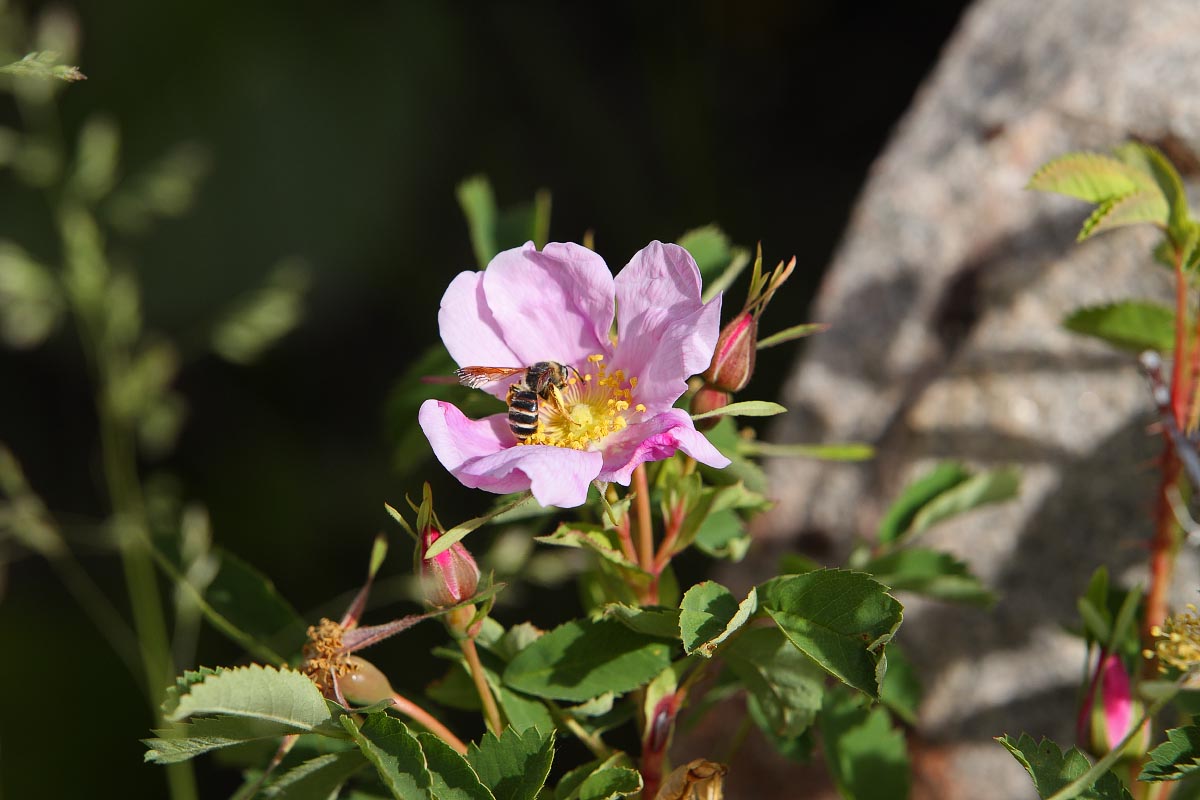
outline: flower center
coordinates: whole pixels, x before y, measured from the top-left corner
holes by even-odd
[[[537,431],[522,444],[540,444],[583,450],[589,449],[609,435],[625,428],[629,423],[628,416],[634,413],[644,413],[646,409],[642,404],[633,404],[633,392],[637,385],[637,377],[626,377],[622,369],[608,373],[602,353],[588,356],[589,367],[582,371],[578,377],[572,374],[563,388],[553,390],[549,399],[539,399],[539,418]]]

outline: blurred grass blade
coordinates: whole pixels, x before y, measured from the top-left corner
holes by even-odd
[[[273,269],[264,287],[242,299],[218,324],[213,332],[212,346],[217,353],[231,362],[244,365],[253,362],[267,349],[288,333],[300,322],[303,311],[303,300],[310,283],[309,269],[298,259],[286,259]]]
[[[491,185],[485,175],[475,175],[464,180],[458,185],[456,194],[460,206],[467,221],[469,235],[479,268],[484,269],[497,251],[495,234],[498,214],[495,198]]]

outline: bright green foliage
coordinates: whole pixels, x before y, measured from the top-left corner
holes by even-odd
[[[797,649],[778,628],[750,628],[744,630],[722,650],[722,656],[747,690],[749,702],[758,713],[754,716],[765,721],[765,731],[783,740],[793,739],[803,733],[813,721],[822,704],[826,678],[823,670],[811,659]]]
[[[461,182],[457,188],[457,199],[467,221],[469,235],[479,269],[485,268],[491,259],[499,250],[495,240],[495,230],[498,213],[494,194],[489,180],[484,175],[475,175]]]
[[[554,728],[553,720],[546,706],[540,701],[525,695],[504,684],[501,677],[509,657],[500,641],[489,644],[480,641],[480,655],[486,677],[505,719],[519,731],[533,726],[545,731]],[[430,697],[453,707],[476,711],[480,707],[477,691],[469,675],[465,659],[458,648],[439,649],[434,654],[453,660],[456,664],[443,679],[429,689]]]
[[[719,646],[743,626],[757,610],[757,592],[752,588],[746,599],[739,603],[727,589],[716,582],[706,581],[692,587],[685,593],[680,606],[679,628],[685,651],[690,654],[697,653],[705,657],[711,657]]]
[[[879,582],[894,590],[910,591],[936,599],[986,606],[994,602],[995,596],[984,587],[977,578],[969,573],[966,565],[947,553],[923,548],[910,548],[895,551],[870,561],[863,569],[870,574]]]
[[[322,755],[306,761],[290,770],[263,789],[261,796],[275,800],[327,800],[335,795],[339,788],[355,773],[366,766],[367,760],[357,749],[342,752]]]
[[[820,731],[827,763],[842,797],[848,800],[904,800],[908,795],[908,761],[904,733],[893,726],[887,712],[879,706],[868,709],[857,699],[836,691],[829,693],[820,718]]]
[[[861,443],[805,444],[777,444],[748,440],[741,443],[740,449],[744,455],[809,458],[827,461],[852,462],[868,460],[874,457],[874,448],[870,445]]]
[[[1125,593],[1109,584],[1107,568],[1102,565],[1094,572],[1084,595],[1078,599],[1078,609],[1084,625],[1084,638],[1089,644],[1097,643],[1109,652],[1121,652],[1132,657],[1141,650],[1141,646],[1135,621],[1139,616],[1139,607],[1142,596],[1141,587],[1135,587]]]
[[[935,498],[967,480],[971,475],[966,468],[956,462],[943,462],[928,473],[909,484],[892,504],[881,520],[877,535],[880,543],[890,543],[898,541],[911,529],[914,520],[921,509]]]
[[[551,196],[547,190],[539,190],[531,204],[525,204],[499,211],[492,187],[486,176],[476,175],[465,179],[457,188],[457,199],[467,221],[469,235],[479,268],[484,269],[495,255],[503,250],[518,246],[532,240],[539,249],[546,244],[550,220]]]
[[[716,225],[711,224],[687,231],[676,239],[677,244],[687,250],[696,262],[699,269],[705,286],[718,276],[729,264],[733,256],[729,237]]]
[[[1076,241],[1082,241],[1095,234],[1121,226],[1145,222],[1152,223],[1162,223],[1168,212],[1167,205],[1160,191],[1155,188],[1136,191],[1123,196],[1102,202],[1084,222]]]
[[[678,610],[658,607],[639,607],[616,603],[610,603],[600,608],[600,615],[606,618],[618,620],[633,630],[648,636],[669,640],[678,639],[681,614]]]
[[[460,541],[472,532],[501,514],[518,507],[530,501],[531,495],[523,492],[507,505],[492,509],[478,517],[472,518],[448,529],[425,551],[425,559],[430,559],[448,550],[456,543]],[[418,529],[423,529],[418,518]]]
[[[424,755],[432,780],[432,793],[436,800],[494,800],[493,794],[482,782],[468,762],[441,739],[429,733],[418,733],[417,737]]]
[[[880,699],[895,715],[908,724],[916,726],[918,720],[918,709],[922,696],[922,688],[915,668],[894,641],[888,648],[888,668],[881,688]]]
[[[1178,246],[1182,247],[1188,239],[1194,237],[1193,226],[1189,219],[1186,193],[1180,175],[1171,163],[1157,148],[1138,142],[1130,141],[1116,148],[1114,152],[1122,161],[1150,176],[1165,199],[1169,209],[1165,226],[1171,240]]]
[[[425,758],[419,742],[402,722],[383,713],[374,713],[366,716],[361,729],[349,715],[340,718],[341,725],[377,771],[381,780],[396,800],[434,800],[431,791],[432,778],[425,764]]]
[[[1064,788],[1089,770],[1092,765],[1079,749],[1073,748],[1064,753],[1053,741],[1043,738],[1040,743],[1027,734],[1022,734],[1016,742],[1008,735],[996,738],[1022,765],[1032,777],[1035,788],[1041,798],[1047,798]],[[1132,796],[1114,772],[1106,771],[1094,784],[1075,796],[1089,800],[1132,800]]]
[[[566,773],[556,786],[553,795],[553,800],[614,800],[635,794],[642,789],[642,781],[640,773],[631,768],[628,757],[621,752],[601,761],[593,761],[576,768]]]
[[[226,715],[244,717],[287,725],[306,731],[329,727],[334,720],[325,700],[310,679],[298,672],[254,665],[226,670],[204,676],[176,697],[169,697],[164,704],[164,714],[168,720],[179,721],[193,715]]]
[[[762,350],[812,335],[828,329],[828,325],[821,323],[806,323],[793,326],[758,340],[757,349]]]
[[[731,246],[728,236],[715,225],[709,225],[688,231],[676,239],[676,243],[688,250],[696,262],[702,276],[704,288],[703,299],[706,302],[729,288],[749,263],[749,253],[742,248]]]
[[[717,409],[699,414],[693,414],[691,419],[696,420],[721,416],[745,416],[760,417],[777,415],[787,412],[787,408],[775,402],[763,401],[743,401],[732,403]]]
[[[1049,162],[1040,168],[1029,181],[1028,188],[1067,195],[1093,203],[1100,203],[1127,195],[1140,190],[1156,188],[1153,179],[1142,170],[1129,165],[1118,159],[1100,154],[1084,152],[1064,155]]]
[[[583,523],[563,523],[550,535],[535,537],[536,541],[551,545],[586,549],[611,562],[624,570],[642,572],[639,566],[628,560],[614,543],[609,531],[605,530],[602,526]]]
[[[1147,761],[1138,779],[1152,782],[1177,780],[1200,769],[1200,725],[1189,725],[1184,727],[1171,729],[1166,732],[1167,740],[1150,751]]]
[[[1137,142],[1129,142],[1115,149],[1115,158],[1093,153],[1069,154],[1047,163],[1030,179],[1029,188],[1064,194],[1095,203],[1097,207],[1082,226],[1078,239],[1082,241],[1095,233],[1125,225],[1145,222],[1154,224],[1164,229],[1175,249],[1186,254],[1195,249],[1197,233],[1195,224],[1191,221],[1182,180],[1170,162],[1156,148]]]
[[[759,602],[793,644],[834,676],[873,697],[878,697],[880,684],[887,667],[882,647],[891,639],[902,620],[902,607],[887,591],[885,587],[864,574],[841,570],[823,570],[806,574],[776,578],[759,587]]]
[[[505,729],[499,737],[487,732],[479,742],[470,744],[466,759],[485,785],[490,789],[496,800],[535,800],[546,780],[554,755],[554,734],[541,734],[535,727],[519,733],[510,727]]]
[[[709,513],[695,530],[693,544],[702,552],[714,558],[721,558],[739,562],[749,550],[751,540],[746,528],[746,522],[736,511],[725,509]]]
[[[614,800],[635,795],[643,789],[642,774],[625,765],[598,769],[586,778],[573,796],[579,800]]]
[[[916,535],[947,519],[985,505],[1006,501],[1015,497],[1019,489],[1019,472],[1014,468],[1004,468],[976,474],[938,495],[927,503],[915,514],[904,535]]]
[[[713,470],[702,468],[701,473],[709,484],[723,485],[740,481],[750,490],[756,492],[767,492],[767,477],[763,469],[742,451],[745,444],[732,417],[724,417],[706,434],[710,442],[724,455],[731,460],[731,464],[723,470]]]
[[[672,551],[679,552],[694,544],[711,556],[739,560],[743,557],[750,543],[742,514],[766,510],[772,504],[761,492],[751,489],[741,480],[721,486],[705,486],[696,472],[686,476],[669,476],[666,472],[678,462],[670,461],[659,472],[660,483],[669,485],[671,490],[670,505],[682,504],[685,518],[678,531]]]
[[[287,600],[278,593],[272,581],[256,569],[227,551],[218,551],[219,565],[218,572],[206,589],[204,598],[208,606],[206,613],[212,623],[239,644],[254,652],[254,643],[259,642],[277,653],[294,653],[299,651],[305,639],[306,623]]]
[[[309,732],[309,728],[284,721],[234,716],[201,717],[190,723],[174,728],[153,731],[158,738],[142,740],[149,748],[144,755],[144,761],[162,764],[174,763],[188,760],[205,752],[251,741],[266,739],[276,739],[285,735]]]
[[[544,635],[520,652],[510,663],[504,673],[504,682],[511,687],[534,696],[573,701],[583,701],[610,691],[621,694],[644,685],[670,663],[670,647],[661,640],[638,633],[616,620],[607,619],[599,621],[579,620],[566,623]]]
[[[1103,305],[1080,308],[1068,315],[1063,321],[1063,325],[1069,330],[1101,339],[1117,347],[1139,352],[1146,349],[1168,352],[1174,350],[1175,314],[1172,309],[1153,302],[1130,300]]]

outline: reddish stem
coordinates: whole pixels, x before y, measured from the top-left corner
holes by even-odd
[[[1167,615],[1167,595],[1172,577],[1177,524],[1171,502],[1171,493],[1180,478],[1180,462],[1169,436],[1164,431],[1164,450],[1160,463],[1160,480],[1155,512],[1155,531],[1150,548],[1150,584],[1147,594],[1141,632],[1143,643],[1153,642],[1152,627],[1162,624]],[[1191,381],[1189,367],[1187,281],[1183,270],[1182,253],[1178,248],[1175,253],[1176,303],[1175,347],[1170,392],[1170,407],[1178,428],[1183,431],[1187,423]],[[1148,679],[1156,676],[1152,661],[1146,660],[1143,673]]]
[[[618,534],[623,553],[627,560],[635,564],[639,561],[633,542],[630,527],[630,521],[628,515],[625,515],[615,527]]]
[[[633,471],[634,502],[637,518],[638,541],[637,546],[638,563],[641,568],[652,576],[649,584],[642,593],[641,600],[644,604],[658,604],[658,586],[657,575],[653,572],[654,562],[654,550],[649,488],[645,465],[641,464]]]
[[[657,794],[662,782],[663,763],[677,715],[686,693],[686,687],[680,687],[675,693],[660,700],[647,721],[643,736],[640,769],[643,779],[642,800],[653,800]]]
[[[1172,408],[1176,422],[1180,429],[1186,431],[1188,391],[1190,384],[1189,376],[1188,317],[1187,283],[1183,268],[1181,251],[1176,250],[1175,263],[1176,292],[1175,351],[1173,362],[1171,389]]]
[[[1146,643],[1152,642],[1154,637],[1150,629],[1162,624],[1167,615],[1167,595],[1173,570],[1176,523],[1170,498],[1172,489],[1180,477],[1180,463],[1168,441],[1161,459],[1161,476],[1155,512],[1155,533],[1151,542],[1150,569],[1150,585],[1147,594],[1145,611],[1142,621],[1142,640]],[[1146,660],[1143,671],[1144,676],[1151,679],[1157,677],[1156,661]]]
[[[468,751],[466,745],[442,723],[421,707],[399,694],[393,694],[392,698],[395,710],[414,720],[444,741],[460,754],[464,754]]]
[[[664,536],[654,560],[653,574],[657,577],[671,560],[673,548],[686,518],[684,507],[682,501],[673,507],[664,523],[665,531]]]

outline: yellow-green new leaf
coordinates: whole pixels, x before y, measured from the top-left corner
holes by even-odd
[[[1174,349],[1175,315],[1173,309],[1153,302],[1129,300],[1105,305],[1079,308],[1063,320],[1063,326],[1069,330],[1101,339],[1117,347],[1138,352],[1149,349],[1170,353]]]
[[[1142,223],[1152,223],[1166,228],[1170,210],[1166,199],[1157,187],[1151,187],[1102,202],[1085,221],[1077,237],[1077,241],[1081,242],[1095,234],[1121,226]]]
[[[1144,189],[1156,189],[1156,184],[1150,175],[1129,165],[1118,159],[1096,153],[1084,152],[1064,155],[1049,162],[1040,168],[1029,181],[1028,188],[1036,190],[1063,194],[1094,203],[1102,203]]]
[[[759,417],[776,415],[788,412],[785,406],[769,401],[742,401],[733,403],[711,411],[692,415],[692,420],[699,420],[712,417],[723,416],[752,416]]]

